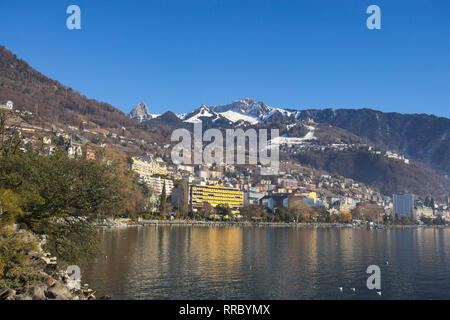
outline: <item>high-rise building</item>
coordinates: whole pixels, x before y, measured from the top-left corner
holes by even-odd
[[[393,196],[394,214],[399,217],[406,216],[407,216],[412,219],[414,218],[414,196],[410,194],[394,194]]]
[[[172,205],[179,210],[182,214],[186,214],[188,212],[189,206],[189,189],[187,183],[187,181],[184,181],[183,184],[178,187],[174,187],[172,190],[171,201]]]

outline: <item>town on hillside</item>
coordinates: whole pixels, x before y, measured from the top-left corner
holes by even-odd
[[[84,121],[79,127],[69,126],[57,126],[50,123],[33,125],[36,114],[16,107],[11,100],[0,105],[1,112],[8,113],[7,127],[17,129],[21,136],[23,144],[44,155],[50,155],[58,147],[63,147],[69,158],[82,158],[96,161],[106,148],[128,154],[130,168],[140,182],[146,184],[151,193],[149,200],[148,215],[159,216],[161,212],[162,200],[170,206],[168,219],[174,219],[178,212],[187,211],[193,217],[215,220],[237,221],[250,216],[252,220],[297,222],[386,223],[395,219],[404,224],[430,224],[434,222],[445,223],[450,221],[449,197],[444,201],[438,201],[429,196],[424,199],[412,194],[384,194],[350,178],[334,175],[309,167],[281,160],[279,174],[270,176],[259,176],[259,165],[174,165],[168,154],[170,144],[161,144],[130,137],[124,128],[113,130],[107,130]],[[384,156],[409,163],[409,160],[397,154],[387,151]],[[348,148],[349,146],[330,145],[330,149]],[[378,154],[382,152],[368,147],[368,151]],[[29,148],[23,147],[21,151],[26,152]],[[291,152],[301,152],[300,148]]]

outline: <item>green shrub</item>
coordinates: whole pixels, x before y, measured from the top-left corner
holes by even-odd
[[[31,260],[28,255],[32,251],[36,250],[39,247],[37,241],[29,237],[29,233],[16,231],[10,226],[0,227],[0,288],[8,287],[14,289],[15,289],[38,278],[38,269],[36,266],[37,263]]]

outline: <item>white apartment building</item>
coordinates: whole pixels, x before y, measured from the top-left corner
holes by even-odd
[[[140,177],[141,181],[145,182],[153,192],[159,195],[162,194],[163,189],[165,184],[166,191],[166,195],[168,196],[172,194],[173,185],[173,181],[168,179],[164,179],[159,177],[153,177],[146,175],[140,175]]]

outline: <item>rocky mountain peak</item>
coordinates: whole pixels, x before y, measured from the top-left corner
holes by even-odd
[[[267,106],[264,102],[259,101],[249,98],[244,98],[239,100],[238,100],[226,105],[211,107],[212,110],[216,112],[224,112],[231,111],[249,115],[251,116],[258,117],[271,111],[271,108]]]
[[[204,104],[202,104],[198,110],[201,112],[210,112],[210,109]]]
[[[149,109],[145,102],[140,102],[138,105],[133,108],[129,114],[130,117],[140,122],[152,119],[152,117],[149,111]]]

